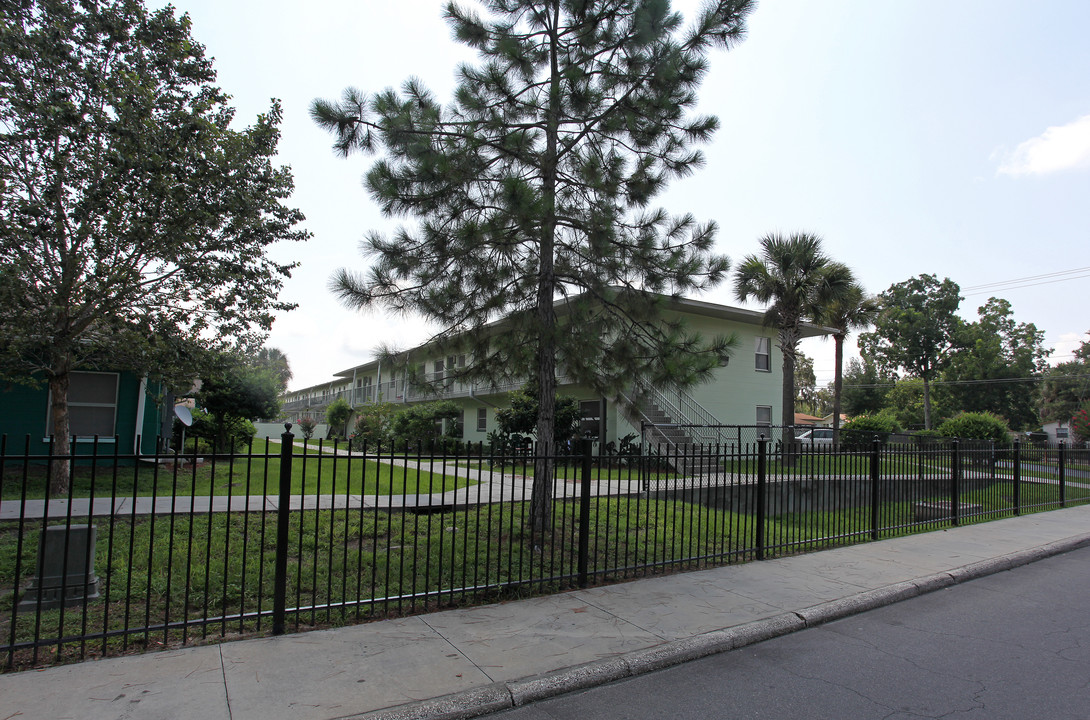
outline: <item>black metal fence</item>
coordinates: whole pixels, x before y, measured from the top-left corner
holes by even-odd
[[[1090,458],[1085,451],[1062,447],[997,449],[986,443],[933,441],[908,445],[875,442],[846,452],[812,444],[777,453],[775,441],[631,450],[624,455],[602,453],[589,443],[550,454],[495,454],[478,444],[445,454],[348,450],[320,443],[303,444],[287,433],[279,442],[263,441],[238,454],[137,456],[118,452],[120,443],[96,441],[88,455],[59,458],[0,442],[0,665],[6,669],[249,635],[336,625],[533,592],[546,592],[674,570],[761,559],[1086,502],[1090,495]],[[531,491],[536,476],[547,477],[548,519],[540,529],[531,520]],[[64,496],[47,498],[57,459],[70,477]]]

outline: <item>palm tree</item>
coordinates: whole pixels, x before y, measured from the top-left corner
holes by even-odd
[[[823,324],[834,329],[835,363],[833,397],[833,440],[834,446],[838,445],[840,424],[843,375],[843,344],[852,329],[862,329],[872,324],[880,309],[879,301],[873,297],[868,297],[860,285],[852,283],[843,295],[837,298],[824,308],[818,320]]]
[[[269,371],[276,378],[280,385],[281,392],[286,391],[289,382],[293,376],[287,356],[279,349],[274,347],[262,347],[255,356],[253,363],[255,367]]]
[[[737,268],[734,287],[736,298],[743,303],[751,299],[769,304],[764,317],[764,326],[777,328],[779,343],[783,357],[782,409],[783,443],[786,452],[793,440],[790,427],[793,423],[795,366],[803,321],[820,319],[822,310],[840,299],[854,283],[852,272],[847,266],[832,260],[822,252],[820,237],[809,233],[797,233],[787,237],[772,233],[760,239],[761,255],[748,255]]]

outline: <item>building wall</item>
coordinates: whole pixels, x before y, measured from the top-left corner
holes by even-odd
[[[777,347],[775,330],[761,326],[756,316],[753,322],[672,310],[673,318],[682,316],[689,328],[709,338],[718,335],[735,335],[737,342],[726,365],[716,368],[710,381],[689,390],[688,394],[721,423],[731,425],[753,425],[758,423],[758,407],[771,408],[770,424],[784,423],[780,406],[782,379],[782,355]],[[468,386],[455,382],[444,398],[424,397],[410,390],[409,403],[449,398],[462,408],[463,439],[470,442],[485,442],[489,433],[497,429],[495,417],[497,407],[506,404],[506,392],[472,392]],[[378,363],[369,363],[341,374],[343,378],[286,395],[285,400],[297,400],[303,397],[332,399],[337,391],[349,391],[346,397],[352,405],[359,405],[362,398],[376,396],[360,389],[370,386],[374,392],[378,385]],[[614,441],[641,430],[629,423],[611,398],[605,413],[605,441]],[[399,404],[405,403],[404,368],[382,367],[381,398]],[[574,396],[579,401],[602,400],[586,387],[574,385],[560,385],[558,393]],[[756,367],[756,338],[768,338],[769,360],[767,371]],[[446,359],[419,354],[412,359],[415,366],[423,365],[429,379],[434,379],[436,361]],[[298,409],[289,409],[291,417],[308,413],[317,420],[324,420],[324,405]],[[486,428],[477,430],[477,411],[482,408],[486,411]]]
[[[1050,422],[1043,425],[1042,430],[1047,434],[1049,443],[1054,443],[1063,442],[1070,443],[1071,439],[1070,422]]]
[[[727,365],[716,369],[712,381],[691,389],[689,394],[723,424],[740,425],[754,425],[757,420],[757,406],[772,406],[772,424],[783,424],[780,399],[782,386],[782,355],[776,345],[775,329],[750,324],[692,315],[687,315],[685,319],[691,329],[707,336],[736,334],[738,340]],[[756,369],[755,349],[757,337],[769,338],[770,362],[768,371]],[[788,418],[786,425],[790,424],[793,418]]]
[[[44,384],[36,388],[13,384],[4,385],[0,390],[0,433],[6,437],[7,452],[22,452],[29,446],[30,454],[43,454],[49,451],[49,436],[53,433],[49,421],[49,388]],[[143,422],[140,428],[140,453],[154,453],[167,411],[164,407],[165,399],[160,397],[158,383],[151,383],[144,393],[144,401],[141,409],[141,378],[129,372],[111,373],[118,376],[114,429],[117,453],[130,455],[134,452],[137,430],[138,414],[143,412]],[[93,444],[92,438],[77,438],[76,454],[90,454]],[[99,453],[113,453],[115,445],[114,437],[99,437]]]

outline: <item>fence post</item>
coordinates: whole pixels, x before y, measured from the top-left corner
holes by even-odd
[[[756,510],[756,554],[757,560],[763,560],[765,556],[766,493],[767,457],[767,447],[768,441],[762,433],[758,440],[758,468]]]
[[[956,437],[951,444],[951,478],[950,499],[951,522],[953,526],[959,526],[959,513],[961,469],[961,463],[959,441]]]
[[[591,495],[592,456],[592,440],[588,438],[583,438],[582,457],[580,503],[580,515],[578,545],[578,581],[579,587],[584,588],[588,585],[589,536]]]
[[[1066,507],[1065,449],[1066,443],[1061,441],[1058,448],[1058,477],[1060,497],[1060,503],[1061,507]]]
[[[281,437],[281,445],[277,516],[277,535],[275,565],[273,608],[273,635],[281,635],[285,633],[286,593],[291,483],[294,435],[290,432],[292,423],[285,423],[285,431]]]
[[[1021,515],[1021,507],[1022,503],[1021,496],[1021,467],[1020,440],[1015,439],[1013,445],[1013,492],[1014,512],[1015,516]]]
[[[872,449],[870,460],[871,502],[871,519],[872,523],[871,532],[871,536],[872,540],[879,540],[880,521],[879,517],[880,503],[880,499],[879,495],[880,489],[879,471],[880,453],[880,442],[878,436],[875,435],[872,442]]]

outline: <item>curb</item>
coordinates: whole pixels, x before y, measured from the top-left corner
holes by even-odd
[[[530,703],[648,673],[712,655],[726,652],[820,625],[1078,549],[1090,546],[1090,533],[974,563],[933,575],[865,591],[853,596],[827,602],[734,627],[708,632],[595,661],[513,681],[500,682],[431,699],[343,717],[337,720],[462,720],[522,706]]]

